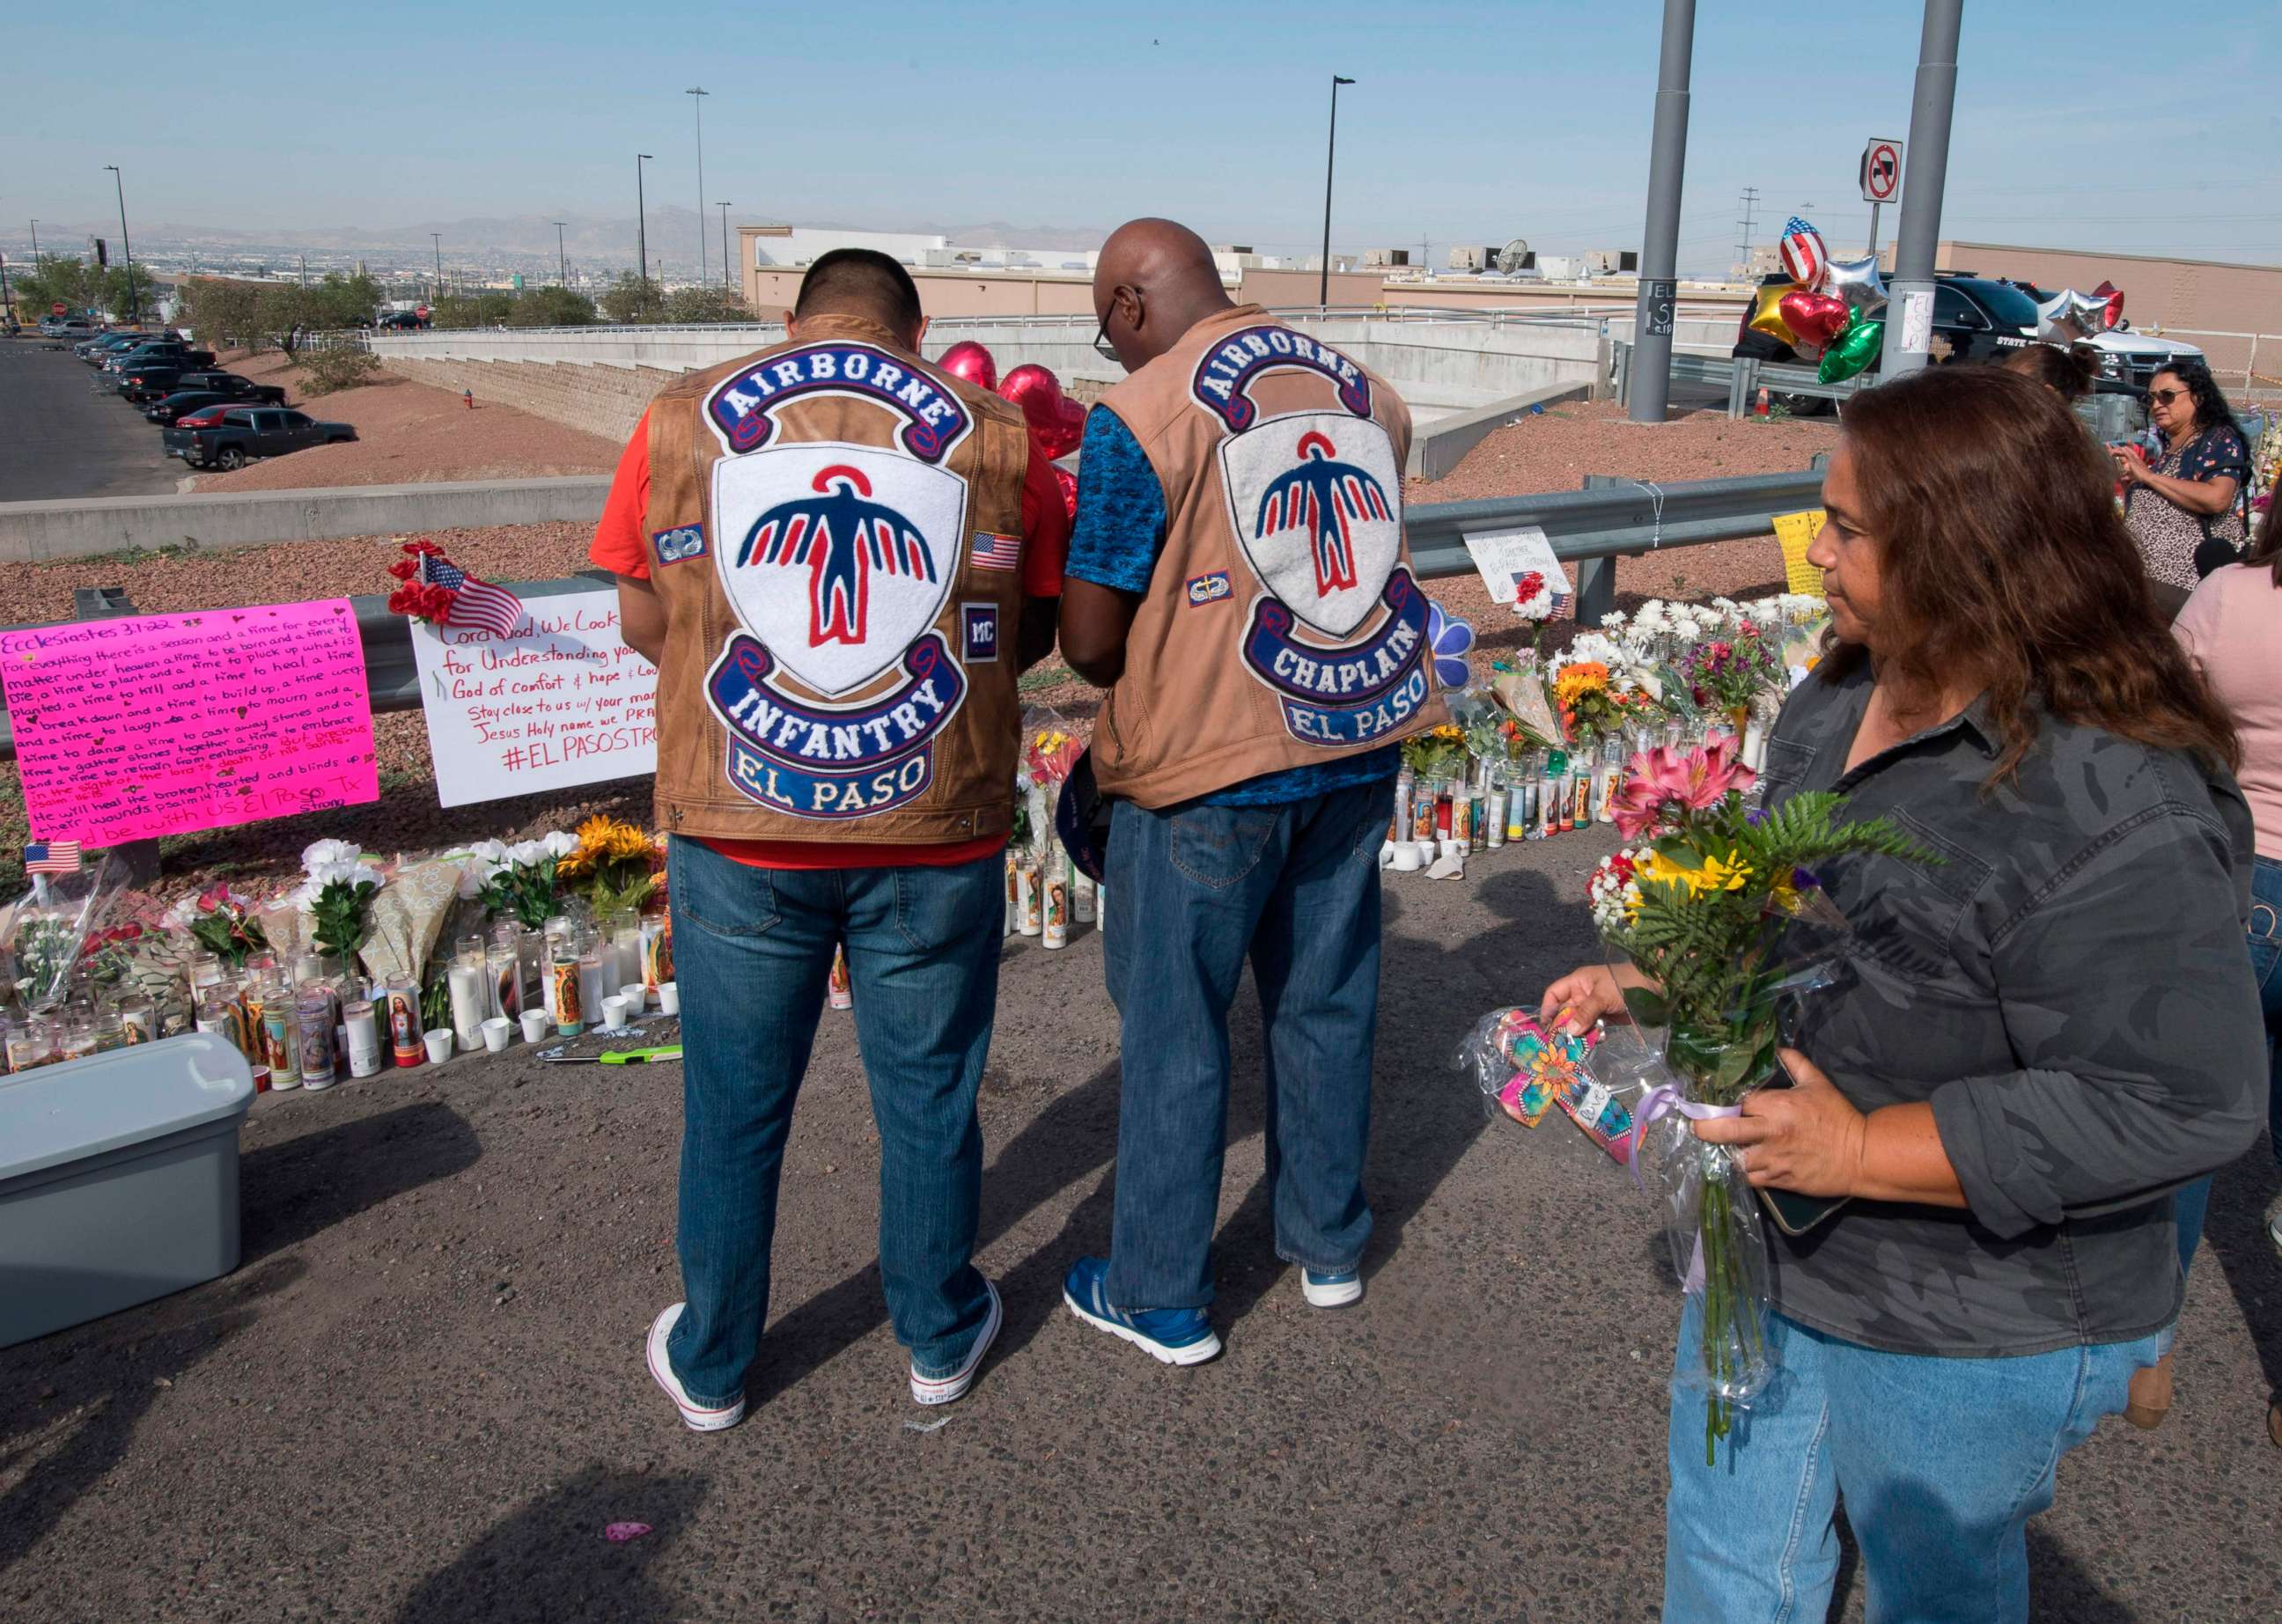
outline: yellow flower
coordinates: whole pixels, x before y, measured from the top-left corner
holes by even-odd
[[[1653,850],[1638,864],[1637,879],[1643,884],[1655,884],[1684,888],[1691,900],[1707,893],[1741,891],[1752,873],[1749,864],[1714,855],[1707,856],[1700,868],[1691,870],[1680,865]]]

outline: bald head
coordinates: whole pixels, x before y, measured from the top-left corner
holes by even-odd
[[[1231,307],[1208,245],[1194,231],[1170,220],[1144,217],[1128,222],[1112,233],[1100,251],[1093,287],[1094,310],[1122,366],[1133,372],[1171,348],[1196,322]]]

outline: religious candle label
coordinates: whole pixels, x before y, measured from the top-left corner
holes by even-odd
[[[0,662],[33,838],[104,846],[376,800],[375,747],[361,642],[346,599],[84,622],[0,633]]]
[[[656,770],[655,669],[621,640],[616,591],[603,589],[525,600],[526,616],[517,635],[503,638],[480,628],[413,623],[412,637],[440,804],[450,807],[539,791],[650,774]]]

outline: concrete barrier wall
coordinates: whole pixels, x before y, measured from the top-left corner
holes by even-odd
[[[607,475],[547,478],[0,504],[0,561],[39,561],[126,550],[182,546],[224,548],[283,541],[405,534],[443,529],[557,522],[590,522],[599,517],[609,482]]]

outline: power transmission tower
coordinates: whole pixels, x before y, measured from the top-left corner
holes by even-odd
[[[1750,264],[1750,244],[1755,221],[1756,205],[1761,196],[1756,187],[1746,187],[1743,191],[1739,205],[1742,218],[1737,222],[1739,236],[1737,261],[1740,274],[1748,276]]]

